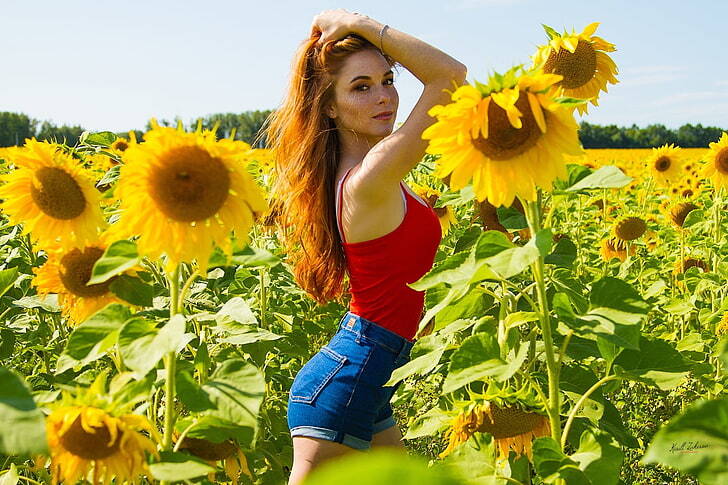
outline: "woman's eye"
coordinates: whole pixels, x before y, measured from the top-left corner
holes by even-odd
[[[394,83],[394,79],[392,78],[385,80],[385,84],[389,85],[393,85]]]
[[[355,88],[355,89],[359,91],[364,91],[368,90],[368,86],[366,85],[361,85]]]

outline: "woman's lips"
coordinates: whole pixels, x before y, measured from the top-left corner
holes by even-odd
[[[386,112],[388,113],[383,113],[379,115],[373,117],[374,119],[381,120],[388,120],[392,118],[393,114],[392,112]]]

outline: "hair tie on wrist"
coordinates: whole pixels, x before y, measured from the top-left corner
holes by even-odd
[[[386,24],[384,24],[379,33],[379,40],[380,50],[383,54],[384,53],[383,44],[383,36],[385,31],[388,27],[388,25]]]

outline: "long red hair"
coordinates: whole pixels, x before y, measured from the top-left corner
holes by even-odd
[[[317,32],[303,42],[294,56],[292,74],[286,96],[280,108],[273,112],[267,120],[266,136],[275,158],[274,179],[271,194],[271,212],[275,217],[279,235],[292,266],[295,280],[317,303],[324,304],[333,299],[340,300],[344,292],[348,293],[345,256],[337,228],[335,205],[335,180],[339,159],[339,137],[334,121],[325,114],[324,109],[333,99],[333,77],[349,55],[367,49],[379,51],[374,45],[356,34],[351,34],[340,40],[317,44],[321,34]],[[391,66],[395,62],[385,55]]]

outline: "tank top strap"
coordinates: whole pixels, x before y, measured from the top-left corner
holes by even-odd
[[[351,170],[351,167],[340,180],[335,193],[336,213],[337,227],[341,238],[344,243],[346,243],[343,231],[343,227],[341,219],[342,215],[343,195],[343,185]],[[400,187],[405,209],[405,218],[407,207],[405,191],[407,192],[404,188],[402,180],[400,182]]]

